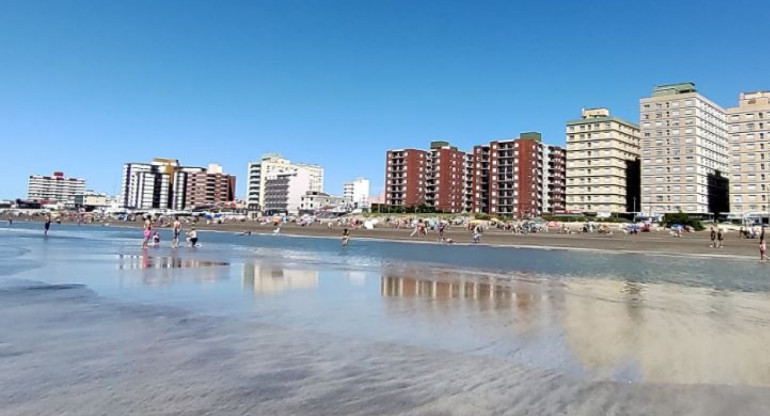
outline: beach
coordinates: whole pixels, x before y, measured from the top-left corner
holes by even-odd
[[[341,230],[287,226],[281,230],[295,235],[256,234],[237,236],[238,229],[211,225],[221,232],[201,231],[202,247],[170,248],[165,228],[161,247],[141,249],[136,228],[57,224],[45,240],[37,224],[21,223],[0,230],[0,403],[0,415],[106,414],[117,410],[126,415],[259,415],[475,415],[480,414],[597,415],[756,415],[770,412],[770,362],[765,352],[770,339],[770,282],[765,265],[755,261],[694,255],[639,254],[620,251],[570,250],[500,246],[415,244],[395,240],[410,231],[385,229],[371,237],[356,229],[351,247],[340,247]],[[579,236],[500,236],[496,238],[549,238],[580,242]],[[621,237],[654,245],[655,239],[642,234]],[[698,239],[685,237],[676,243],[698,246]]]

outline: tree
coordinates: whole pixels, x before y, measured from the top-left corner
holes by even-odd
[[[665,227],[670,227],[674,225],[679,225],[692,227],[694,230],[699,231],[703,230],[705,228],[702,224],[700,220],[680,211],[677,213],[666,214],[663,219],[663,223]]]

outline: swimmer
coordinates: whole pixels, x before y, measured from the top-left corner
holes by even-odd
[[[48,237],[47,236],[50,229],[51,223],[51,217],[50,215],[46,215],[45,219],[44,228],[44,236]]]

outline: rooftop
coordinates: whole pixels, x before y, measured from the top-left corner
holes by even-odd
[[[669,84],[656,86],[653,90],[652,95],[654,97],[661,96],[674,95],[697,92],[697,90],[694,82],[685,82],[683,83]]]

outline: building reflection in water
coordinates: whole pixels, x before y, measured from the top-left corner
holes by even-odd
[[[381,277],[381,294],[385,297],[411,298],[415,300],[447,300],[410,303],[409,314],[418,313],[421,319],[437,323],[455,320],[459,314],[477,323],[478,336],[493,337],[498,345],[505,339],[511,350],[517,350],[522,342],[553,344],[556,350],[570,351],[561,359],[574,360],[593,377],[602,380],[640,381],[660,383],[770,386],[770,355],[766,352],[770,341],[770,301],[767,294],[717,291],[711,288],[683,287],[667,284],[643,284],[621,280],[571,278],[560,282],[547,278],[522,282],[516,277],[499,281],[474,276],[462,281],[460,272],[448,277],[428,273],[425,277],[385,276]],[[513,339],[501,338],[504,332],[514,333]],[[400,306],[385,304],[395,312]]]
[[[142,270],[142,282],[147,285],[156,286],[170,285],[176,282],[187,281],[213,282],[227,277],[227,273],[222,272],[220,268],[230,266],[225,262],[217,262],[194,259],[184,259],[178,256],[150,256],[146,251],[141,255],[118,255],[118,270]],[[179,269],[194,269],[194,271],[183,272]]]
[[[253,264],[246,264],[243,266],[242,281],[243,288],[261,294],[272,294],[286,291],[295,290],[314,289],[318,287],[319,281],[319,270],[311,270],[287,268],[279,265]]]

